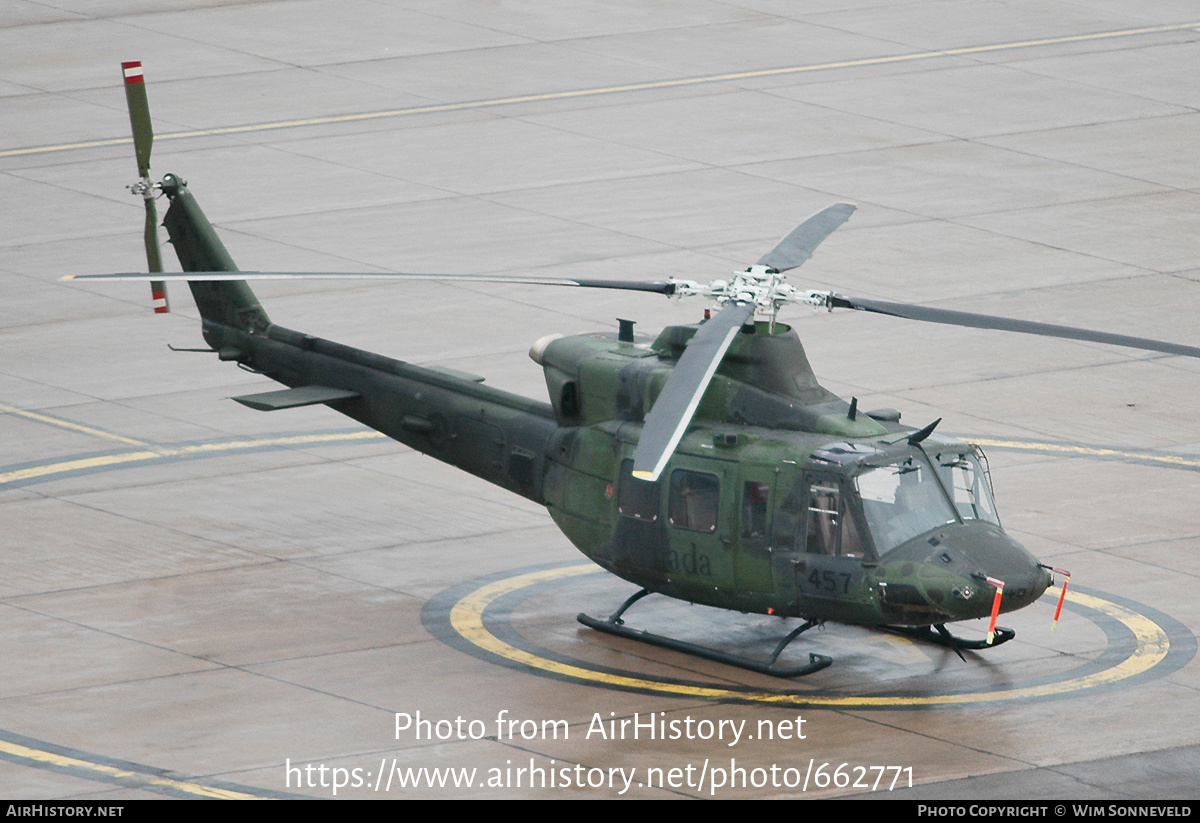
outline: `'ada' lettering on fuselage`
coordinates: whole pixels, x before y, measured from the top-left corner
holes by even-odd
[[[674,573],[681,572],[706,577],[712,577],[711,561],[707,555],[697,551],[696,545],[692,543],[689,551],[682,552],[672,549],[669,553],[668,570]]]

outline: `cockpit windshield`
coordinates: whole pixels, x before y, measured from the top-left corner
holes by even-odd
[[[963,520],[979,519],[999,525],[999,520],[987,476],[974,450],[965,450],[960,449],[934,453],[933,458],[944,484]]]
[[[889,464],[868,468],[853,478],[861,499],[866,520],[879,554],[885,554],[910,539],[947,523],[957,522],[957,518],[932,468],[916,454]]]

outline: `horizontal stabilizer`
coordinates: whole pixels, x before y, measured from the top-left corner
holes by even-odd
[[[447,367],[434,365],[436,366],[425,366],[428,370],[470,382],[481,383],[485,382],[485,377],[471,373]]]
[[[288,389],[230,398],[254,410],[269,411],[313,405],[360,397],[360,393],[318,385],[310,385]]]

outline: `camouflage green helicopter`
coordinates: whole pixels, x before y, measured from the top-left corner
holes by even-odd
[[[853,309],[931,322],[1069,338],[1200,357],[1198,348],[1068,327],[798,290],[783,275],[806,261],[820,242],[852,215],[854,205],[838,203],[807,219],[747,270],[708,284],[672,279],[650,282],[439,275],[239,272],[182,178],[169,174],[154,184],[148,171],[152,136],[140,64],[123,65],[141,181],[132,189],[145,198],[147,254],[152,272],[159,272],[154,201],[159,192],[171,202],[164,223],[184,273],[96,275],[97,280],[150,280],[157,311],[166,311],[165,280],[187,280],[201,316],[208,351],[289,387],[233,399],[265,412],[321,403],[417,450],[545,506],[558,526],[588,559],[642,588],[607,619],[578,616],[588,627],[786,678],[828,667],[831,658],[811,653],[807,664],[790,668],[776,662],[785,647],[808,628],[830,621],[890,629],[946,645],[958,652],[1006,642],[1015,632],[1000,628],[983,641],[952,636],[946,624],[1025,608],[1053,584],[1053,572],[1004,532],[994,504],[986,460],[979,447],[934,433],[937,421],[919,430],[903,425],[896,410],[862,411],[819,386],[795,331],[775,319],[784,305]],[[635,290],[673,296],[704,295],[722,308],[698,324],[668,327],[655,338],[635,336],[632,322],[621,320],[616,331],[538,339],[529,354],[544,370],[550,403],[535,401],[482,385],[483,378],[403,362],[276,326],[246,284],[247,279],[408,277]],[[650,592],[725,609],[803,619],[764,662],[625,627],[622,615]]]

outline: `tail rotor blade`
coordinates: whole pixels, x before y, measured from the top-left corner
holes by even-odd
[[[163,270],[157,236],[158,221],[155,200],[151,198],[145,200],[146,215],[144,237],[147,255],[148,271],[161,274]],[[162,281],[152,281],[161,285]]]
[[[153,142],[153,132],[142,68],[140,61],[129,61],[122,64],[126,96],[140,180],[134,191],[143,195],[146,213],[144,240],[149,271],[156,274],[163,271],[157,233],[157,214],[153,184],[150,178],[150,160]],[[165,313],[169,311],[165,281],[151,281],[153,306],[156,313]]]
[[[148,270],[153,273],[161,273],[163,270],[157,234],[158,222],[155,200],[151,197],[144,200],[146,214],[144,236],[148,266]],[[169,313],[169,308],[165,280],[151,281],[151,293],[155,313]]]
[[[149,112],[147,95],[145,89],[143,71],[140,61],[122,62],[127,103],[134,142],[139,174],[143,178],[148,179],[150,171],[150,159],[153,140],[153,132]]]

